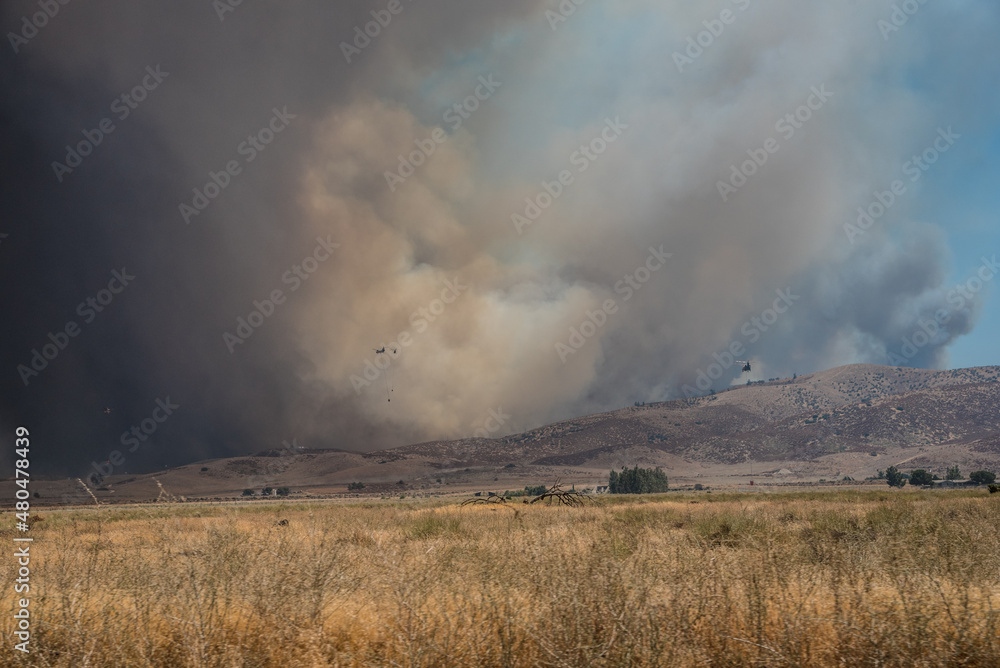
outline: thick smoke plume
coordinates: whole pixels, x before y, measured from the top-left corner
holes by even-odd
[[[79,474],[119,449],[130,471],[271,448],[295,437],[301,446],[368,450],[424,440],[512,432],[553,420],[641,401],[680,397],[711,369],[711,387],[743,381],[727,354],[735,342],[756,362],[755,377],[784,376],[857,361],[936,367],[947,364],[947,346],[974,326],[985,292],[954,300],[940,220],[925,220],[917,207],[924,184],[957,168],[997,105],[981,82],[996,80],[996,63],[982,58],[995,41],[996,9],[982,2],[964,14],[930,4],[891,31],[892,3],[829,4],[742,0],[675,8],[641,0],[626,6],[545,2],[240,3],[188,5],[146,2],[68,3],[32,32],[38,3],[6,3],[0,16],[10,47],[3,55],[3,229],[4,396],[0,427],[31,426],[46,471]],[[905,165],[935,143],[940,131],[958,136],[916,180]],[[950,318],[911,354],[901,348],[941,308]],[[857,229],[859,214],[878,200],[885,212]],[[918,86],[911,79],[913,63],[932,63]],[[122,434],[135,428],[136,450],[127,452]],[[906,188],[884,203],[896,179]]]

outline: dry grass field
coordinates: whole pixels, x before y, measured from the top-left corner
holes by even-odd
[[[46,512],[32,530],[32,654],[25,656],[13,649],[11,611],[2,616],[2,665],[78,667],[87,666],[442,666],[1000,666],[1000,497],[982,491],[901,491],[888,489],[752,495],[695,494],[651,497],[605,497],[584,508],[515,504],[510,507],[459,506],[457,502],[382,501],[354,504],[292,504],[79,509]],[[13,582],[16,561],[0,559],[4,582]],[[8,586],[6,610],[13,611],[13,586]]]

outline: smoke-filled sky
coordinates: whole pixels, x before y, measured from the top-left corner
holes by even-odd
[[[824,2],[734,0],[694,3],[422,0],[161,3],[15,0],[3,3],[0,266],[2,285],[2,432],[31,428],[35,474],[80,475],[118,450],[116,472],[135,472],[295,443],[304,447],[366,450],[434,439],[510,433],[575,415],[856,362],[939,368],[995,364],[999,315],[992,297],[1000,178],[999,9],[991,0]],[[736,360],[752,360],[752,374],[743,375]]]

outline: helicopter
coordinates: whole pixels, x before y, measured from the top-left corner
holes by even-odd
[[[395,390],[390,388],[388,377],[388,365],[385,369],[385,374],[383,378],[385,382],[387,398],[387,402],[391,402],[390,393]],[[376,354],[386,354],[386,346],[384,345],[380,348],[373,349]],[[397,354],[397,349],[392,347],[391,351],[393,355]]]
[[[743,364],[742,371],[746,373],[751,371],[751,365],[750,361],[744,361],[736,360],[737,365],[738,364]]]

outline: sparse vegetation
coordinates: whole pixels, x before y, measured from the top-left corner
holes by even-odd
[[[347,487],[348,491],[359,491],[365,488],[365,483],[358,481],[349,483]]]
[[[1000,621],[996,574],[1000,569],[1000,504],[979,490],[889,492],[885,489],[765,495],[705,494],[662,497],[604,497],[581,508],[542,504],[507,507],[390,500],[340,505],[258,503],[240,507],[98,508],[51,512],[31,531],[46,550],[32,570],[33,654],[23,658],[9,642],[0,646],[0,663],[70,668],[86,664],[94,668],[145,666],[588,666],[883,666],[994,666],[1000,651]],[[0,573],[8,582],[16,578],[17,560],[0,560]],[[15,619],[2,616],[0,632],[11,638]]]

